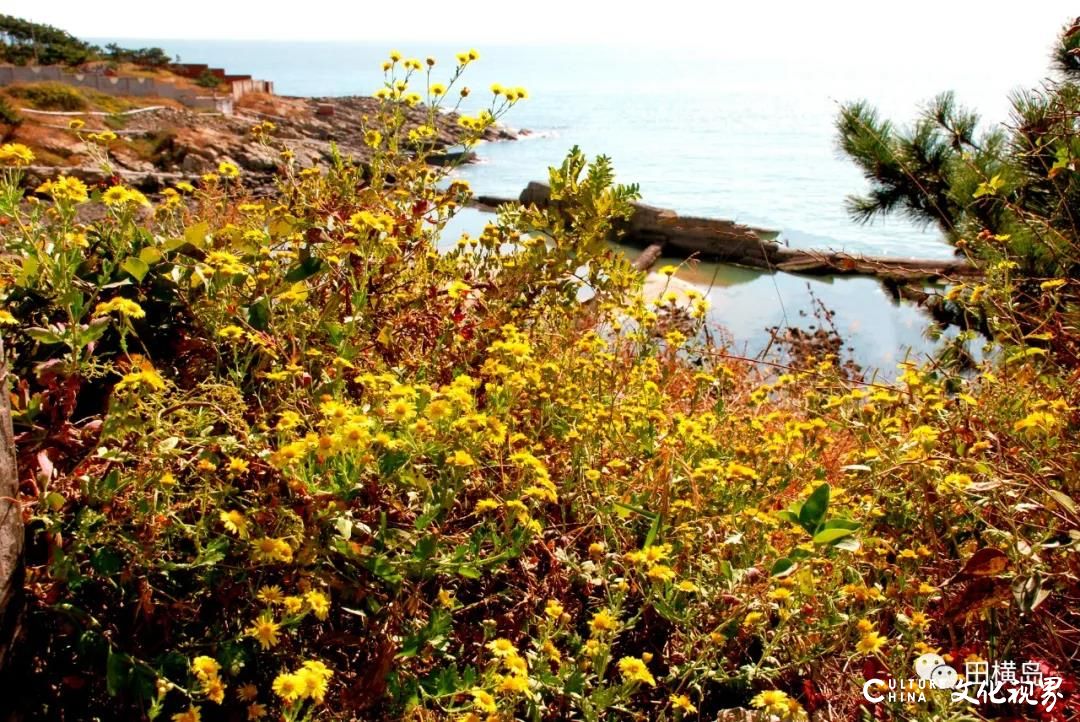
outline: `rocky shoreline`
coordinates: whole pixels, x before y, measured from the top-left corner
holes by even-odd
[[[363,163],[371,157],[371,149],[363,143],[361,129],[366,118],[376,115],[380,100],[362,96],[309,98],[257,95],[239,102],[234,115],[202,113],[179,107],[156,107],[127,114],[60,113],[32,115],[35,131],[35,145],[50,162],[28,168],[27,181],[35,184],[62,171],[94,184],[108,179],[92,161],[85,143],[68,130],[67,122],[76,118],[87,122],[87,131],[110,129],[122,139],[109,150],[116,177],[141,190],[156,191],[183,180],[192,180],[228,161],[245,171],[245,180],[255,188],[271,183],[281,161],[278,151],[251,140],[251,127],[267,120],[274,124],[273,138],[289,147],[301,165],[319,165],[330,161],[335,145],[339,152]],[[448,112],[437,114],[435,149],[429,161],[435,164],[470,162],[472,154],[453,150],[463,137],[463,130],[457,125],[457,115]],[[497,126],[485,132],[484,141],[514,140],[519,134]],[[428,110],[419,106],[408,111],[407,128],[427,124]]]

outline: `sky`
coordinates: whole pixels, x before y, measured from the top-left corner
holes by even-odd
[[[924,0],[877,1],[873,0],[738,0],[684,0],[644,1],[551,0],[529,3],[484,3],[426,0],[387,2],[327,0],[286,1],[187,0],[165,6],[145,0],[111,0],[107,3],[73,0],[0,0],[0,12],[54,25],[82,37],[278,40],[337,40],[430,43],[460,42],[466,46],[529,44],[610,44],[639,46],[646,53],[650,47],[707,47],[735,57],[779,57],[783,59],[842,59],[866,52],[920,53],[929,48],[960,58],[984,57],[992,68],[1003,53],[1038,57],[1038,64],[1045,65],[1045,50],[1055,31],[1080,10],[1074,0],[1036,0],[1020,3],[992,0],[977,3]]]

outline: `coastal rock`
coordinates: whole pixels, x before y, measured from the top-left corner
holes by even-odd
[[[161,107],[118,117],[120,139],[112,144],[111,153],[124,181],[148,191],[163,187],[172,179],[194,179],[217,168],[222,161],[233,162],[243,170],[245,183],[259,187],[268,185],[281,162],[278,145],[290,148],[300,166],[323,165],[332,160],[335,146],[340,154],[366,164],[373,153],[363,141],[363,131],[380,110],[380,100],[366,97],[326,98],[293,98],[252,93],[237,103],[235,115],[229,116],[194,112],[187,108]],[[84,144],[65,128],[34,125],[32,147],[48,151],[48,155],[65,161],[47,173],[42,165],[38,177],[50,177],[61,171],[97,181]],[[430,161],[437,166],[472,162],[476,155],[459,147],[464,134],[454,113],[437,113],[434,118],[436,144]],[[432,122],[429,110],[420,106],[406,110],[405,130]],[[270,146],[253,141],[250,129],[266,120],[274,124]],[[484,140],[508,140],[517,137],[512,131],[497,127],[486,131]],[[31,132],[28,123],[18,132]]]

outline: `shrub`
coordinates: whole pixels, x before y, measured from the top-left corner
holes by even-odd
[[[69,85],[59,82],[45,82],[41,83],[12,85],[7,89],[8,95],[22,100],[34,109],[60,111],[78,111],[87,109],[87,102],[83,94],[77,89]]]
[[[6,97],[0,95],[0,123],[12,126],[19,126],[22,122],[22,118]]]
[[[747,704],[786,721],[826,708],[851,718],[864,714],[860,674],[907,678],[917,655],[936,648],[958,660],[1003,652],[1066,678],[1058,713],[1075,704],[1077,508],[1075,387],[1050,359],[1029,353],[964,377],[935,366],[906,365],[896,384],[854,384],[827,357],[797,370],[757,367],[704,340],[705,299],[683,306],[642,298],[642,276],[607,244],[637,189],[616,184],[610,162],[574,151],[550,173],[551,207],[508,206],[479,234],[438,253],[439,230],[471,199],[467,184],[425,164],[437,102],[419,127],[405,118],[420,99],[396,81],[423,64],[394,55],[378,114],[362,132],[374,155],[368,168],[339,157],[325,169],[298,167],[286,147],[277,194],[260,200],[244,192],[240,169],[225,163],[198,188],[173,188],[156,203],[122,185],[91,194],[77,179],[57,178],[36,190],[47,202],[25,203],[17,182],[26,149],[4,145],[0,202],[0,273],[5,346],[12,348],[13,398],[28,535],[26,640],[18,667],[26,718],[312,719],[682,719]],[[924,704],[886,703],[876,714],[907,719],[966,719],[946,690],[928,690]],[[524,93],[496,94],[489,111],[461,119],[467,148]],[[450,97],[476,51],[461,54],[450,86],[428,97]],[[271,125],[261,124],[255,138],[270,144]]]

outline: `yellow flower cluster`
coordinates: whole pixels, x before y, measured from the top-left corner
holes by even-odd
[[[208,656],[197,656],[192,661],[192,670],[200,684],[201,692],[211,701],[220,705],[224,700],[226,686],[219,675],[221,667],[217,660]]]
[[[106,302],[97,304],[94,310],[94,316],[103,316],[112,313],[118,313],[124,317],[140,319],[145,317],[145,311],[139,304],[129,299],[121,297],[116,297]]]
[[[62,175],[44,183],[37,188],[36,192],[49,195],[57,202],[66,203],[82,203],[88,201],[88,188],[81,180],[70,176]]]
[[[283,672],[276,677],[272,684],[273,691],[285,704],[292,704],[305,699],[309,699],[316,703],[320,703],[324,701],[333,672],[322,662],[315,660],[304,661],[299,669],[292,672]]]
[[[102,200],[107,206],[114,207],[123,207],[135,205],[142,206],[148,206],[151,204],[144,194],[137,190],[118,185],[109,188],[102,195]]]
[[[35,156],[30,148],[20,143],[6,143],[0,146],[0,164],[12,166],[26,166],[33,162]]]

